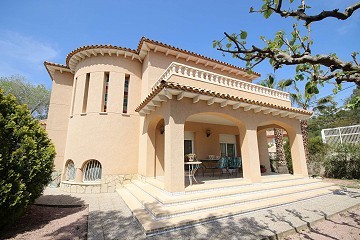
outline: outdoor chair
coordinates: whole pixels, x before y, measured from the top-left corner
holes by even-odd
[[[240,157],[232,157],[230,162],[229,163],[229,170],[234,170],[237,176],[237,173],[242,166],[242,162]]]
[[[228,161],[227,157],[224,156],[222,157],[218,160],[218,162],[217,166],[211,167],[204,167],[207,169],[211,169],[213,173],[213,178],[214,176],[214,171],[216,170],[220,170],[222,175],[223,173],[224,168],[228,173]]]

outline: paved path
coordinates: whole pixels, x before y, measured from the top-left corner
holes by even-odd
[[[88,240],[129,239],[147,239],[151,240],[184,239],[259,239],[279,237],[295,232],[295,229],[299,231],[312,225],[316,222],[337,213],[356,206],[360,206],[360,189],[351,189],[323,197],[275,208],[263,210],[215,221],[189,228],[170,232],[155,236],[146,237],[141,230],[141,227],[133,217],[129,209],[117,193],[89,194],[70,194],[62,192],[58,189],[53,189],[49,188],[45,190],[44,195],[37,200],[37,204],[66,205],[70,205],[89,204],[88,235]]]

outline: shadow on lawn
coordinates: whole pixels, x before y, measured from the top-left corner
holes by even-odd
[[[84,202],[84,201],[78,198],[67,195],[45,195],[47,196],[42,196],[37,200],[38,204],[34,204],[28,207],[23,216],[18,219],[14,223],[2,230],[0,235],[0,239],[7,239],[15,237],[18,235],[23,235],[22,239],[34,239],[31,234],[35,231],[44,231],[41,236],[50,239],[65,239],[74,238],[74,235],[78,235],[80,239],[86,239],[87,227],[87,207]],[[59,221],[63,224],[52,223],[50,231],[42,229],[53,221]],[[41,237],[37,236],[38,240]]]

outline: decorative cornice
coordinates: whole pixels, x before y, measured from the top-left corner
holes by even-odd
[[[159,101],[154,98],[158,97],[160,99],[162,98],[157,95],[165,95],[168,99],[172,99],[171,91],[176,92],[176,96],[182,96],[176,98],[180,100],[184,97],[184,93],[192,94],[193,100],[193,104],[201,100],[200,96],[209,97],[212,99],[212,103],[215,103],[215,98],[221,101],[216,101],[221,104],[221,107],[232,105],[234,110],[240,108],[240,107],[244,109],[244,111],[253,110],[256,112],[262,112],[266,114],[272,113],[274,115],[279,115],[282,117],[288,117],[292,118],[305,119],[309,118],[313,112],[302,109],[282,106],[274,104],[245,98],[227,94],[223,93],[216,92],[209,90],[186,85],[182,85],[178,83],[162,81],[158,86],[154,88],[151,92],[134,111],[139,112],[145,112],[149,113],[149,111],[144,109],[146,106],[154,101]]]

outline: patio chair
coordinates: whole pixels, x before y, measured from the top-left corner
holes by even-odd
[[[204,165],[205,169],[211,169],[213,173],[213,178],[214,176],[214,171],[216,170],[220,170],[222,175],[223,173],[224,168],[229,174],[228,169],[228,161],[227,157],[224,156],[222,157],[218,160],[218,162],[217,166],[209,167],[205,167]]]
[[[230,162],[229,165],[229,169],[231,170],[235,170],[237,176],[238,169],[239,170],[241,168],[242,164],[241,158],[239,157],[232,157]]]

